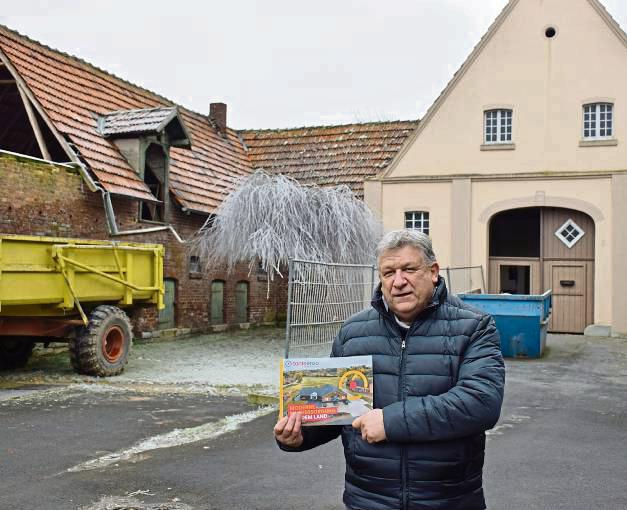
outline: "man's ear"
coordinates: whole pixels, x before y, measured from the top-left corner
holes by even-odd
[[[434,285],[437,284],[439,276],[439,264],[436,262],[431,265],[431,275],[432,281]]]

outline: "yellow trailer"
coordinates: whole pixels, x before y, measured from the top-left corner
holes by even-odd
[[[163,266],[164,250],[163,245],[31,236],[0,235],[0,368],[23,366],[28,360],[35,342],[69,341],[71,363],[79,373],[102,376],[115,375],[121,373],[129,357],[132,341],[132,326],[124,309],[152,304],[163,310],[164,304]]]

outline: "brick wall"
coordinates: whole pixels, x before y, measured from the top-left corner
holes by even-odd
[[[39,162],[26,158],[0,154],[0,233],[11,234],[57,236],[96,239],[109,239],[101,194],[89,191],[76,170]],[[216,279],[225,281],[224,297],[225,323],[235,325],[235,288],[238,281],[249,282],[249,321],[254,324],[284,319],[287,299],[287,286],[282,279],[271,282],[269,296],[265,275],[248,274],[248,265],[243,265],[228,275],[223,268],[216,268],[207,273],[189,275],[189,255],[186,247],[180,244],[168,230],[149,234],[116,236],[115,240],[164,244],[165,248],[164,277],[176,281],[175,319],[177,327],[201,331],[210,329],[211,282]],[[112,202],[119,230],[131,230],[156,226],[138,221],[138,205],[136,201],[114,196]],[[170,223],[183,239],[188,239],[204,224],[205,216],[184,214],[175,204],[170,204]],[[130,312],[137,334],[156,329],[158,325],[158,314],[155,307],[138,307]]]

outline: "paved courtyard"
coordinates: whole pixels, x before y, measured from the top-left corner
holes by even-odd
[[[132,359],[123,375],[109,380],[77,376],[71,370],[65,352],[37,357],[23,370],[0,374],[0,509],[54,510],[59,509],[282,509],[341,510],[343,458],[338,440],[303,455],[279,452],[270,436],[277,410],[249,404],[247,393],[276,393],[278,365],[284,346],[283,329],[255,329],[135,346]],[[488,435],[485,488],[491,510],[627,509],[627,459],[622,448],[627,442],[627,340],[562,335],[549,337],[546,356],[540,360],[507,360],[507,393],[500,422]]]

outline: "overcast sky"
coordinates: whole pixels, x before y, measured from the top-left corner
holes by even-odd
[[[228,103],[228,124],[236,128],[270,128],[371,121],[421,118],[505,4],[506,0],[193,0],[91,0],[0,0],[1,23],[49,46],[74,55],[120,77],[158,93],[197,112],[207,113],[210,101]],[[627,0],[603,0],[606,7],[624,29],[627,24]]]

